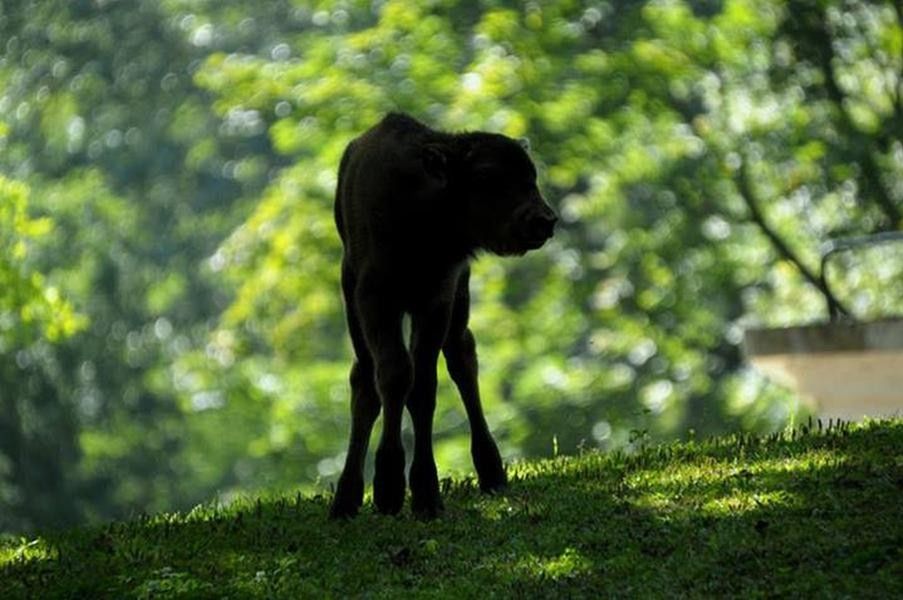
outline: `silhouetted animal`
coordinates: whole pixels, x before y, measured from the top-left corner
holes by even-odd
[[[503,255],[518,255],[539,247],[551,237],[557,218],[536,187],[536,171],[523,146],[506,136],[480,132],[453,134],[435,131],[406,115],[392,114],[349,144],[340,163],[335,208],[336,225],[343,243],[342,282],[348,326],[356,358],[350,373],[352,423],[347,457],[330,511],[332,517],[354,516],[362,504],[364,463],[371,429],[382,407],[385,420],[375,459],[374,501],[379,513],[398,514],[403,504],[405,489],[405,461],[401,435],[402,410],[406,405],[412,417],[415,439],[410,475],[413,513],[433,517],[442,509],[431,438],[436,389],[436,365],[440,350],[444,353],[450,374],[461,395],[471,426],[473,460],[482,490],[493,491],[506,485],[506,475],[498,450],[484,419],[478,390],[475,340],[467,325],[469,314],[469,261],[480,249]],[[406,312],[411,318],[410,352],[403,341],[402,318]]]

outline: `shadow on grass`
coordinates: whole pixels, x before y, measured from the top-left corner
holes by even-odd
[[[409,591],[429,596],[472,596],[489,594],[531,597],[665,596],[676,595],[860,595],[864,589],[879,596],[900,595],[903,576],[903,422],[894,422],[856,430],[767,441],[750,439],[652,449],[635,456],[590,455],[515,467],[511,488],[504,496],[483,497],[471,481],[446,485],[446,515],[432,522],[364,513],[347,523],[326,521],[328,498],[283,498],[222,510],[200,508],[184,516],[111,524],[107,528],[48,535],[45,556],[13,562],[0,572],[16,595],[50,597],[154,597],[176,595],[203,597],[395,596]]]

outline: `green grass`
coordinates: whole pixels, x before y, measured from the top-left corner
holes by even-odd
[[[329,498],[290,496],[258,500],[225,508],[199,507],[187,514],[162,515],[95,528],[49,533],[34,540],[8,539],[0,543],[0,597],[73,598],[232,597],[290,598],[399,597],[673,597],[903,597],[903,419],[821,430],[817,427],[764,438],[741,436],[651,448],[630,455],[594,453],[516,465],[508,470],[513,482],[504,496],[481,496],[473,481],[445,481],[446,514],[432,522],[373,514],[369,503],[359,517],[349,522],[328,522],[326,516]]]

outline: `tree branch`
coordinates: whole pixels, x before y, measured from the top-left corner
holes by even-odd
[[[894,110],[896,130],[898,133],[903,123],[903,71],[898,70],[896,74],[894,94]],[[903,29],[903,0],[897,0],[893,3],[897,18],[897,24],[899,28]],[[903,61],[903,52],[897,58]]]
[[[849,310],[834,296],[823,277],[818,276],[808,268],[774,229],[768,223],[758,204],[750,179],[746,157],[742,156],[739,168],[733,176],[733,181],[753,220],[768,239],[779,254],[794,265],[806,280],[817,289],[824,297],[829,308],[829,317],[837,314],[850,315]],[[702,139],[707,139],[698,129],[695,119],[696,113],[686,104],[673,98],[669,98],[672,109],[682,116],[686,121]],[[706,145],[723,164],[723,157],[718,150],[706,140]]]
[[[855,125],[845,105],[846,95],[838,84],[833,65],[834,52],[830,35],[823,19],[819,31],[814,32],[813,38],[819,39],[818,65],[823,75],[826,90],[829,98],[837,110],[841,127],[845,134],[852,142],[851,146],[860,165],[859,178],[866,196],[871,196],[891,223],[888,229],[897,229],[903,216],[881,180],[881,171],[870,148],[869,139]]]
[[[821,292],[829,306],[835,307],[838,312],[845,315],[850,314],[844,305],[835,297],[821,277],[812,272],[792,250],[789,246],[767,222],[757,202],[750,178],[746,159],[742,158],[739,168],[734,176],[734,181],[740,195],[747,207],[753,220],[769,240],[780,255],[793,264],[807,281]]]

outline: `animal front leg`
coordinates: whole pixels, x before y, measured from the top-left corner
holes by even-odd
[[[481,490],[488,492],[498,491],[506,486],[507,478],[498,448],[487,425],[481,404],[477,373],[477,360],[472,332],[468,328],[463,334],[447,342],[444,351],[449,372],[459,391],[469,420],[471,431],[471,452],[474,465],[477,472]]]
[[[462,273],[459,279],[447,335],[443,348],[449,374],[457,386],[467,414],[471,430],[471,453],[481,489],[485,492],[492,492],[504,488],[508,482],[499,451],[486,422],[481,404],[478,382],[478,365],[475,339],[467,324],[469,319],[469,269]]]
[[[413,369],[408,351],[404,346],[401,327],[402,313],[387,299],[369,291],[374,289],[361,286],[356,296],[360,312],[362,328],[374,363],[376,385],[383,411],[383,424],[382,433],[375,457],[375,471],[373,487],[374,501],[378,511],[384,514],[397,514],[403,505],[405,490],[405,460],[401,434],[402,416],[406,398],[411,388],[413,377]]]
[[[415,437],[414,455],[410,473],[410,483],[412,495],[412,510],[416,515],[426,518],[436,518],[443,508],[439,491],[438,477],[432,446],[432,426],[436,403],[436,363],[447,330],[450,311],[450,305],[446,300],[426,310],[414,314],[412,320],[412,352],[414,364],[414,383],[406,404],[412,417]]]

